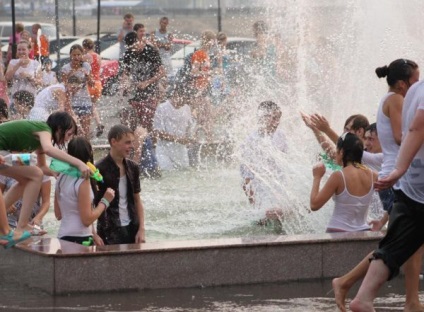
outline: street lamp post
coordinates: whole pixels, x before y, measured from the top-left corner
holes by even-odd
[[[222,24],[221,9],[221,2],[222,1],[218,0],[218,10],[217,14],[218,20],[218,31],[221,32],[222,30]]]
[[[73,36],[76,36],[76,19],[75,4],[75,0],[72,0],[72,12],[73,28]]]

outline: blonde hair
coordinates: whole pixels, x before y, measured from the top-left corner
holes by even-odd
[[[201,45],[203,46],[210,42],[211,41],[216,39],[216,36],[214,32],[209,30],[207,30],[203,32],[201,38]]]
[[[30,42],[25,40],[21,40],[18,44],[18,45],[22,44],[26,44],[27,48],[30,50],[32,47]]]

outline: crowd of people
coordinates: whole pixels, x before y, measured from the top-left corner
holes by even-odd
[[[87,163],[94,162],[90,128],[93,118],[96,123],[96,135],[101,136],[105,128],[95,107],[101,97],[100,68],[101,58],[94,50],[94,42],[88,39],[70,48],[70,63],[63,66],[57,78],[51,70],[51,62],[46,55],[47,37],[40,38],[40,24],[33,25],[33,34],[26,33],[18,23],[16,28],[17,58],[8,53],[8,59],[0,65],[0,243],[8,248],[34,235],[43,235],[42,220],[50,207],[51,176],[56,177],[54,208],[56,218],[61,221],[58,235],[60,239],[87,245],[145,243],[144,210],[140,193],[140,176],[160,176],[160,170],[175,170],[190,166],[188,146],[198,143],[200,131],[208,141],[213,139],[215,116],[219,111],[212,92],[215,84],[221,87],[220,99],[230,93],[226,75],[228,60],[225,48],[227,37],[224,33],[202,32],[200,47],[187,57],[184,65],[170,82],[169,78],[173,70],[170,60],[173,37],[167,28],[170,19],[164,17],[159,20],[159,28],[148,34],[143,24],[135,23],[133,14],[126,14],[118,36],[120,44],[120,90],[130,99],[120,110],[121,124],[112,126],[107,135],[110,152],[95,164],[104,178],[102,183],[90,179],[92,172]],[[370,124],[365,116],[359,114],[348,117],[342,132],[337,134],[323,115],[301,113],[301,117],[322,148],[327,162],[333,162],[332,173],[321,188],[321,181],[329,166],[321,161],[312,168],[311,211],[320,210],[332,197],[334,202],[333,213],[327,227],[328,233],[380,230],[389,222],[386,235],[377,248],[347,274],[332,281],[338,308],[344,312],[347,293],[356,281],[365,278],[350,306],[352,311],[373,311],[373,301],[383,282],[396,276],[403,263],[406,277],[406,311],[422,311],[418,296],[418,283],[424,238],[420,224],[424,217],[423,211],[424,195],[422,169],[424,160],[423,105],[424,84],[419,81],[419,66],[411,60],[399,59],[376,69],[377,77],[386,78],[389,90],[381,99],[375,123]],[[284,133],[279,127],[282,110],[274,101],[260,102],[257,112],[258,125],[240,148],[243,162],[240,167],[243,188],[249,203],[266,207],[265,219],[288,218],[290,211],[283,206],[280,198],[270,190],[270,182],[259,178],[271,173],[276,181],[284,180],[283,168],[279,168],[273,156],[286,154],[289,150]],[[250,56],[258,62],[265,79],[279,74],[278,42],[264,39],[268,30],[266,23],[261,21],[254,24],[253,29],[257,42]],[[10,166],[5,159],[18,152],[34,152],[37,156],[37,165],[28,167]],[[46,155],[70,164],[79,169],[79,177],[54,171],[46,164]],[[368,220],[370,206],[376,196],[384,214],[377,220]]]

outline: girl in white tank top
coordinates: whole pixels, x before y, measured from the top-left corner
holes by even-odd
[[[320,191],[320,183],[322,178],[325,173],[325,164],[319,163],[313,167],[313,184],[310,199],[311,210],[315,211],[319,210],[332,196],[335,203],[333,214],[327,227],[327,232],[349,232],[369,230],[370,226],[367,223],[368,210],[374,191],[374,183],[377,179],[377,174],[365,166],[361,163],[363,152],[363,144],[360,138],[351,133],[345,133],[339,139],[337,143],[336,161],[343,166],[343,170],[334,172],[329,178],[324,186]]]

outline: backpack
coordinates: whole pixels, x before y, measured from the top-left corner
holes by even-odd
[[[185,86],[189,85],[193,82],[194,78],[191,74],[192,66],[192,57],[195,51],[185,56],[183,66],[179,69],[178,70],[175,76],[175,80],[176,84]]]

